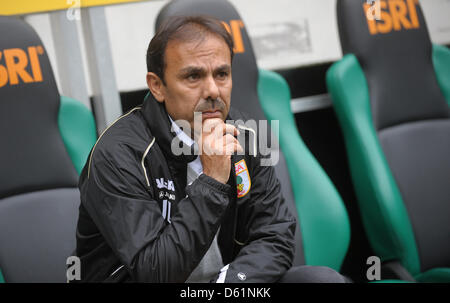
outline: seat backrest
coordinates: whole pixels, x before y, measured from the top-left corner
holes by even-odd
[[[277,116],[266,116],[261,106],[260,96],[258,86],[261,82],[261,76],[258,71],[255,55],[243,21],[234,7],[227,0],[174,0],[167,4],[161,11],[157,19],[156,28],[168,17],[179,15],[206,15],[214,17],[224,22],[232,34],[235,45],[235,56],[233,60],[233,76],[232,107],[237,109],[247,114],[249,118],[257,121],[270,119],[279,120]],[[305,204],[300,204],[299,198],[305,198],[307,194],[303,196],[297,194],[294,196],[293,188],[304,180],[293,179],[287,166],[302,164],[290,162],[285,156],[285,152],[282,145],[279,162],[274,168],[282,186],[282,193],[292,211],[297,215],[298,223],[296,233],[296,252],[294,265],[306,264],[313,265],[327,265],[339,269],[342,261],[340,251],[335,256],[327,251],[326,246],[322,246],[324,254],[318,252],[316,244],[325,242],[326,236],[317,229],[315,230],[307,219],[303,220],[305,216],[309,216],[307,208],[303,213],[303,217],[298,216],[304,211],[300,208]],[[288,85],[281,87],[282,94],[288,91],[287,95],[290,101]],[[271,81],[271,77],[265,77],[264,85]],[[308,231],[307,242],[303,238],[305,234],[304,228]],[[290,125],[295,128],[295,123],[293,119],[288,121],[294,125]],[[267,97],[273,102],[279,101],[275,98]],[[319,188],[310,188],[308,190],[322,190]],[[291,157],[297,157],[293,153]],[[295,133],[299,139],[298,132]]]
[[[437,82],[432,60],[432,46],[424,17],[421,9],[418,0],[399,0],[379,1],[382,10],[381,21],[371,21],[367,19],[364,8],[369,8],[365,1],[339,0],[337,8],[338,24],[343,54],[351,53],[356,56],[365,74],[369,87],[373,121],[377,132],[398,125],[430,119],[449,119],[448,107]]]
[[[376,253],[385,260],[398,259],[413,275],[437,266],[450,265],[450,226],[447,222],[447,216],[450,212],[449,198],[450,194],[450,157],[450,112],[433,63],[434,49],[431,43],[424,16],[417,0],[382,0],[371,5],[362,0],[337,0],[337,11],[339,31],[344,59],[328,71],[327,81],[346,140],[354,182],[369,239]],[[376,20],[376,3],[380,3],[381,20]]]
[[[299,134],[291,108],[291,99],[289,87],[285,80],[277,73],[265,70],[260,70],[260,79],[258,85],[258,89],[261,105],[268,119],[280,121],[280,129],[279,138],[281,148],[286,157],[289,173],[292,181],[295,203],[300,220],[303,242],[303,251],[306,264],[313,265],[327,266],[339,271],[341,267],[348,250],[350,238],[350,225],[348,215],[344,204],[338,192],[328,176],[306,146]]]
[[[79,200],[77,185],[78,175],[65,147],[58,128],[58,113],[60,105],[60,97],[46,51],[40,39],[31,27],[18,18],[0,16],[0,131],[2,142],[0,154],[0,267],[6,282],[65,282],[66,259],[75,249],[75,231]]]

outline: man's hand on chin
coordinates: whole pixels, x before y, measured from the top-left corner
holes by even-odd
[[[231,155],[236,152],[242,152],[243,150],[237,139],[235,137],[239,135],[239,132],[234,125],[226,124],[221,118],[210,118],[212,119],[207,119],[203,122],[202,133],[199,139],[199,147],[201,152],[200,157],[203,168],[203,173],[224,184],[228,182],[231,166]]]

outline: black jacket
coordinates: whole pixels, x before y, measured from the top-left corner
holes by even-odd
[[[288,209],[280,190],[280,185],[273,168],[260,166],[261,155],[232,156],[232,167],[228,184],[223,184],[202,173],[190,186],[186,186],[186,165],[197,156],[174,155],[170,147],[174,135],[170,130],[170,121],[163,105],[159,103],[149,94],[141,107],[134,109],[123,116],[104,132],[93,148],[79,180],[81,203],[76,237],[77,241],[76,255],[81,259],[81,281],[184,282],[200,261],[212,242],[219,228],[218,242],[224,264],[230,264],[225,282],[241,282],[237,274],[244,273],[246,277],[245,282],[275,282],[292,265],[294,250],[295,217]],[[247,167],[251,183],[239,195],[237,191],[235,164],[243,160]],[[227,118],[237,120],[242,117],[231,116]]]

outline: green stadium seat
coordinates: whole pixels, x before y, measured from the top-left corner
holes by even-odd
[[[382,262],[382,268],[390,268],[394,278],[423,282],[450,282],[450,225],[447,218],[450,213],[450,62],[450,50],[431,43],[423,14],[418,2],[413,0],[381,1],[382,20],[377,21],[367,17],[367,11],[370,7],[365,1],[337,0],[337,10],[339,31],[344,57],[327,71],[327,84],[345,139],[352,176],[366,233],[373,249]]]
[[[308,149],[299,134],[291,108],[290,102],[291,100],[289,88],[286,82],[279,74],[265,70],[259,70],[258,92],[261,105],[266,115],[269,120],[278,120],[280,124],[279,140],[281,149],[285,155],[295,199],[295,203],[298,214],[302,232],[305,263],[309,265],[316,265],[327,266],[339,271],[347,252],[350,238],[350,226],[348,216],[342,200],[336,189],[327,175]]]

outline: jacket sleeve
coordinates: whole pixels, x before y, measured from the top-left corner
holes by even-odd
[[[230,186],[219,182],[203,174],[186,189],[187,196],[178,202],[178,212],[172,215],[170,224],[163,218],[159,204],[152,196],[152,192],[147,186],[143,169],[133,152],[122,149],[109,156],[106,151],[97,151],[91,164],[89,177],[85,176],[80,183],[82,202],[108,244],[127,270],[134,281],[143,282],[184,282],[199,262],[213,240],[230,200]]]
[[[253,172],[250,198],[244,202],[245,204],[239,206],[240,217],[244,222],[238,222],[238,227],[246,222],[243,234],[247,234],[247,241],[238,244],[243,246],[236,258],[229,265],[226,275],[225,282],[232,282],[271,283],[277,281],[292,265],[295,247],[294,239],[296,223],[295,217],[290,211],[282,195],[279,181],[272,166],[260,166],[261,157],[257,157]]]

